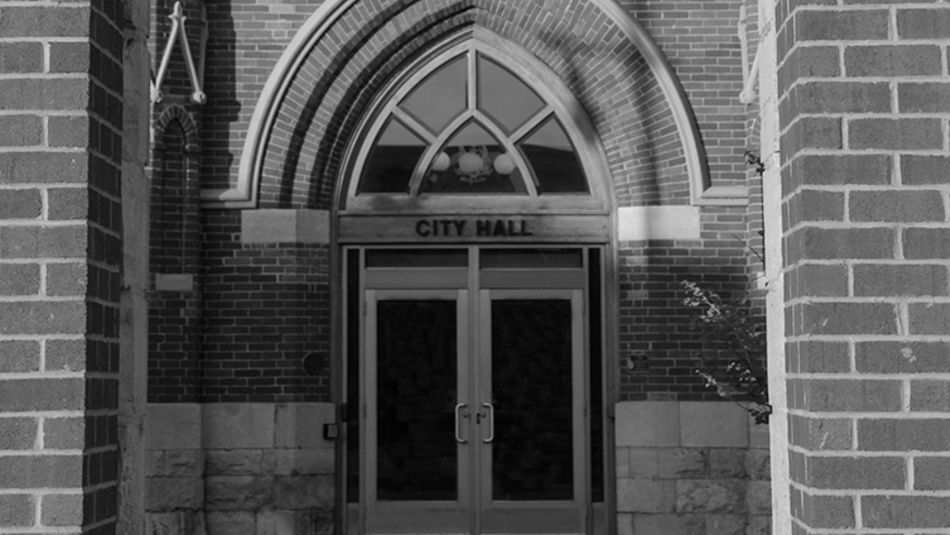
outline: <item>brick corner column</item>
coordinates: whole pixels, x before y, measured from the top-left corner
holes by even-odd
[[[950,443],[950,296],[950,223],[948,218],[950,158],[947,130],[950,113],[950,85],[946,57],[950,25],[950,3],[863,2],[840,6],[828,1],[780,0],[776,3],[778,84],[780,128],[785,301],[785,338],[789,443],[791,534],[914,532],[950,526],[950,458],[945,455]]]
[[[122,2],[32,3],[0,0],[0,171],[0,513],[0,532],[50,530],[59,533],[115,533],[116,512],[119,294],[122,256],[120,199],[122,136]]]

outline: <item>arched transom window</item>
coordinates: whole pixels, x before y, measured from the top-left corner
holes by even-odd
[[[584,149],[584,137],[579,131],[589,127],[576,124],[580,109],[550,73],[540,73],[531,60],[472,38],[424,61],[424,66],[413,69],[388,96],[363,140],[349,188],[348,208],[410,207],[421,209],[447,207],[450,200],[476,209],[483,207],[548,210],[557,207],[592,208],[599,192],[593,191],[586,169],[591,169],[597,150]]]

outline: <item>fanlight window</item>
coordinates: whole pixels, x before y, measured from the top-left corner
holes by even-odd
[[[366,155],[356,194],[403,194],[414,197],[468,194],[506,195],[527,197],[589,193],[588,183],[575,147],[555,109],[517,75],[480,51],[469,49],[454,56],[402,93],[386,108],[374,140]]]

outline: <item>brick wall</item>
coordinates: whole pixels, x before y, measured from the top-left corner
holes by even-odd
[[[781,1],[776,3],[784,208],[786,317],[792,532],[812,534],[844,529],[851,533],[941,533],[950,522],[950,499],[946,495],[948,409],[947,342],[948,250],[947,174],[950,169],[947,133],[949,109],[946,45],[950,32],[950,8],[944,3],[868,2],[841,7],[828,2]]]
[[[0,70],[4,75],[0,83],[0,289],[0,512],[0,529],[81,530],[87,533],[113,533],[116,518],[118,349],[118,316],[121,212],[120,207],[122,107],[122,2],[110,2],[103,8],[80,4],[0,2]]]

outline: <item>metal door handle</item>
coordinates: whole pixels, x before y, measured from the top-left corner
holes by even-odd
[[[489,425],[489,437],[483,439],[483,443],[491,443],[494,439],[495,432],[494,425],[494,406],[490,403],[482,403],[482,406],[488,409],[488,415],[490,420]]]
[[[467,403],[458,403],[455,407],[455,438],[458,443],[463,444],[467,443],[469,441],[461,437],[459,428],[460,418],[460,412],[463,407],[467,407]],[[468,418],[467,414],[465,417]]]

